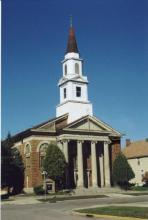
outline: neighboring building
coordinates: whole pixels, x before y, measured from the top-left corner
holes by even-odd
[[[129,139],[127,140],[126,141],[126,146],[123,150],[123,154],[125,155],[135,174],[135,178],[134,178],[129,182],[134,183],[137,185],[143,185],[142,179],[145,172],[148,172],[148,141],[144,140],[133,142],[132,143]]]
[[[15,145],[21,152],[25,165],[25,188],[31,188],[42,183],[43,181],[41,171],[43,159],[45,157],[46,149],[51,142],[56,143],[64,154],[68,164],[67,179],[70,188],[89,187],[98,187],[111,186],[112,180],[112,163],[116,156],[120,151],[120,143],[121,133],[117,131],[102,121],[93,116],[92,104],[88,100],[88,82],[87,77],[83,75],[83,61],[80,57],[73,28],[72,25],[70,28],[67,48],[64,60],[62,62],[63,73],[58,85],[60,89],[60,103],[57,107],[56,112],[56,118],[50,120],[34,127],[33,127],[13,136],[13,138]]]

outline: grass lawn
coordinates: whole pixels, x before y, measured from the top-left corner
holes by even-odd
[[[130,190],[137,191],[148,191],[148,187],[138,186],[134,186],[130,188],[132,189]]]
[[[134,193],[130,192],[132,193],[124,193],[124,195],[130,195],[135,196],[148,195],[148,192],[140,192]]]
[[[90,214],[89,215],[95,214],[106,215],[118,216],[127,217],[135,217],[139,218],[148,219],[148,208],[146,207],[136,207],[120,206],[109,206],[105,207],[102,207],[86,209],[78,210],[74,210],[77,212]]]

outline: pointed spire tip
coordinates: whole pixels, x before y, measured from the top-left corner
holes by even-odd
[[[73,25],[73,18],[71,13],[70,18],[70,27],[74,26]]]

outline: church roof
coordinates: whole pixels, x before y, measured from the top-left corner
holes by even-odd
[[[136,158],[141,157],[148,156],[148,141],[142,140],[134,142],[131,143],[123,149],[123,154],[128,158]]]
[[[75,35],[74,28],[71,26],[69,30],[68,44],[67,45],[66,53],[71,53],[72,52],[79,53],[78,49]]]
[[[61,116],[57,117],[56,117],[44,122],[32,127],[27,129],[12,136],[12,140],[15,142],[21,141],[22,140],[27,137],[31,135],[55,135],[56,133],[56,131],[51,131],[46,128],[45,130],[44,127],[44,126],[50,124],[50,123],[54,123],[59,122],[60,124],[62,120],[66,120],[68,118],[68,114],[67,113]],[[62,127],[60,126],[58,127],[56,128],[59,129]],[[42,128],[43,126],[43,130]],[[65,124],[64,125],[65,127]]]
[[[118,137],[123,136],[119,132],[115,130],[111,127],[99,119],[95,118],[97,117],[87,115],[80,118],[68,124],[67,121],[68,117],[68,113],[66,114],[65,114],[47,121],[39,124],[17,134],[13,136],[12,137],[12,138],[15,143],[19,141],[22,141],[23,139],[32,135],[52,136],[54,136],[62,134],[75,133],[87,135],[90,134],[97,135],[106,135],[113,138],[114,137]]]

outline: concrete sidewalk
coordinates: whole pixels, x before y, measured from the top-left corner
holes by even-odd
[[[19,205],[36,204],[42,203],[45,201],[40,201],[38,200],[43,200],[45,199],[44,195],[40,196],[36,196],[34,195],[30,196],[26,195],[21,195],[17,196],[11,196],[9,200],[5,200],[1,201],[1,205],[11,204],[12,205]],[[108,193],[103,195],[106,196],[110,198],[122,200],[123,199],[133,198],[136,197],[132,195],[128,195],[119,193]],[[70,201],[75,199],[72,199],[73,198],[75,198],[77,196],[63,195],[56,195],[56,198],[62,198],[68,197],[66,198],[71,198],[71,199]],[[55,197],[55,195],[47,195],[47,200],[51,198]],[[84,199],[96,199],[98,198],[88,198],[86,194],[86,198],[83,198]],[[78,200],[82,200],[83,199],[82,198],[78,198]],[[129,205],[134,204],[134,201],[133,203],[129,203]],[[148,204],[148,202],[142,203],[146,205],[146,203]],[[105,197],[99,198],[98,199],[101,199]],[[102,196],[102,194],[99,195]],[[139,201],[140,203],[142,202],[140,201]],[[121,204],[116,204],[119,205]]]

